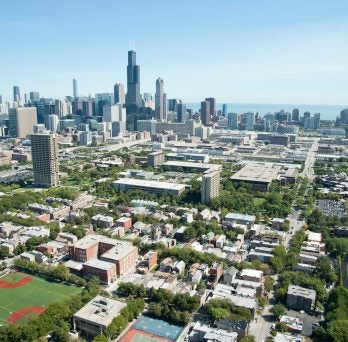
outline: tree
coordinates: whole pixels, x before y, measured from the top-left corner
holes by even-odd
[[[93,342],[108,342],[108,340],[106,336],[104,335],[97,335],[93,340]]]
[[[328,326],[328,332],[330,336],[334,342],[344,342],[348,341],[348,320],[336,320],[331,322],[330,322]]]
[[[271,312],[272,312],[274,316],[278,317],[284,315],[286,311],[286,307],[285,309],[284,305],[280,304],[276,304],[272,307]]]
[[[264,285],[267,292],[270,292],[272,289],[273,285],[275,281],[273,280],[275,279],[269,276],[266,276],[265,279]]]
[[[3,259],[8,257],[9,255],[9,248],[5,246],[1,246],[0,249],[0,259]]]
[[[227,310],[222,308],[213,308],[211,314],[212,312],[212,318],[215,320],[221,319],[225,319],[227,318],[229,314]]]
[[[282,322],[277,322],[275,328],[277,331],[282,332],[286,332],[288,331],[288,327],[287,327],[286,323]]]

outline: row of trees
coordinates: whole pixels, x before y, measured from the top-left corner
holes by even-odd
[[[39,263],[17,258],[14,261],[15,266],[27,272],[35,275],[39,275],[50,278],[71,283],[80,286],[86,286],[86,281],[82,278],[77,276],[71,273],[64,265],[60,264],[58,266],[54,266],[47,264],[41,264]]]

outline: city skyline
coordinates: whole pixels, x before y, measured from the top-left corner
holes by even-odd
[[[101,2],[90,1],[88,8],[80,0],[71,4],[65,1],[48,5],[51,11],[64,14],[65,29],[57,18],[45,19],[43,9],[47,14],[47,8],[38,1],[29,7],[19,6],[14,20],[8,18],[13,3],[4,0],[0,17],[0,29],[6,53],[2,55],[0,92],[6,101],[11,99],[13,85],[19,85],[22,94],[38,90],[43,97],[62,97],[71,94],[71,81],[74,77],[79,83],[79,96],[111,91],[115,83],[127,83],[125,51],[134,48],[138,55],[137,64],[141,66],[142,80],[140,93],[155,92],[154,82],[158,76],[166,80],[166,92],[169,98],[182,98],[184,102],[199,102],[207,96],[214,95],[219,103],[270,103],[347,105],[348,86],[347,81],[348,67],[345,57],[347,48],[345,42],[348,31],[344,24],[347,18],[348,3],[338,0],[328,3],[324,1],[284,1],[281,6],[273,1],[266,1],[262,4],[254,0],[241,4],[218,0],[213,6],[207,1],[200,2],[200,7],[181,1],[163,6],[156,6],[156,1],[150,1],[139,14],[135,14],[130,26],[128,14],[133,5],[108,1],[102,1],[102,8],[108,8],[107,12],[103,11],[102,20],[94,14]],[[201,25],[194,19],[196,15],[206,11],[215,19],[215,25]],[[39,47],[34,49],[29,35],[40,37]],[[169,25],[167,19],[179,11],[175,24]],[[119,34],[115,40],[115,32],[120,32],[120,27],[127,27],[127,34]],[[152,33],[156,26],[161,27],[155,40]],[[77,9],[81,18],[76,20]],[[116,17],[118,25],[113,26]]]

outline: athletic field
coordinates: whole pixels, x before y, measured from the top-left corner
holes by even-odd
[[[0,278],[0,325],[15,324],[24,324],[33,317],[44,312],[46,306],[53,302],[60,301],[72,294],[80,292],[82,290],[76,287],[47,280],[27,274],[18,272],[12,272]]]

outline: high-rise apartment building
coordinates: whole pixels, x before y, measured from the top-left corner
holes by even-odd
[[[155,102],[155,116],[157,121],[164,121],[164,82],[162,78],[158,78],[156,81],[156,85]]]
[[[13,89],[13,101],[18,102],[20,102],[21,98],[20,95],[20,91],[19,86],[14,86]]]
[[[201,202],[204,203],[208,203],[214,198],[218,196],[219,196],[220,184],[220,172],[218,171],[215,171],[204,174],[202,177],[201,198]]]
[[[37,123],[37,111],[36,107],[20,107],[16,108],[11,108],[9,111],[9,135],[12,137],[24,138],[28,135],[33,133],[33,128]]]
[[[316,130],[320,128],[320,113],[315,113],[313,117],[309,117],[305,118],[304,125],[304,129],[309,130]]]
[[[211,122],[210,107],[210,102],[206,101],[202,101],[201,104],[201,120],[203,125],[205,126],[209,126]]]
[[[168,110],[173,112],[177,112],[177,105],[180,103],[182,103],[182,100],[178,99],[169,99],[168,102]]]
[[[122,107],[125,103],[125,94],[124,85],[121,83],[116,83],[114,86],[114,103],[116,104],[118,103],[122,105]]]
[[[54,187],[59,185],[58,151],[57,140],[56,135],[52,134],[45,133],[43,134],[34,134],[30,136],[31,141],[32,159],[33,166],[34,180],[35,185],[45,187]]]
[[[73,79],[73,97],[76,99],[78,96],[78,87],[77,80],[75,79]]]
[[[211,117],[216,115],[216,99],[211,97],[207,98],[205,98],[205,101],[209,102],[210,106],[209,107],[210,111],[210,115]]]
[[[228,128],[233,129],[238,129],[239,119],[238,121],[239,117],[237,113],[228,113]]]
[[[183,123],[186,121],[186,105],[182,103],[178,103],[177,106],[177,121]]]
[[[140,92],[140,66],[136,64],[136,52],[133,50],[128,51],[128,55],[127,78],[127,88],[126,103],[128,109],[129,107],[131,111],[142,107],[142,100]]]

